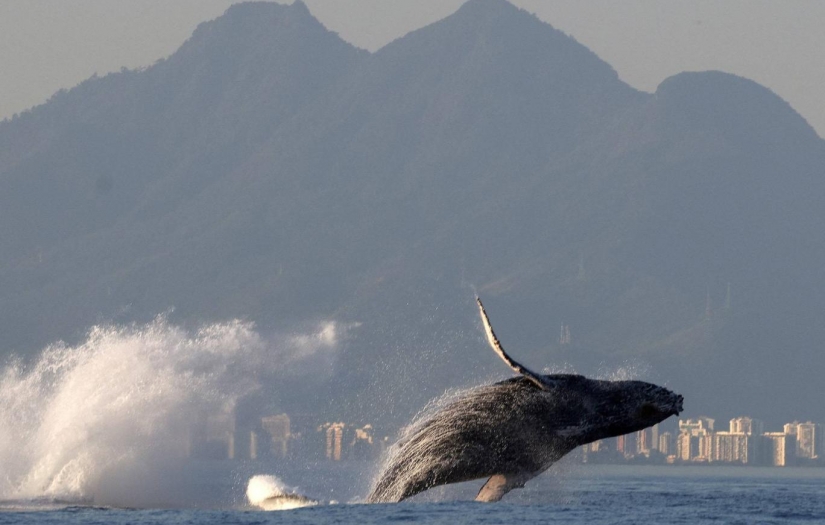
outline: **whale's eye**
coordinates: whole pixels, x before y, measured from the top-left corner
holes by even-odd
[[[640,418],[647,419],[651,418],[658,415],[659,411],[653,404],[649,403],[644,403],[639,410],[639,414]]]

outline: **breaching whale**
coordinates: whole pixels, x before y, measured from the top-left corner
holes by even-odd
[[[484,478],[489,478],[476,497],[477,501],[489,502],[498,501],[512,489],[521,487],[576,447],[601,439],[617,436],[644,429],[682,411],[683,397],[657,385],[638,381],[611,381],[590,379],[580,375],[564,374],[540,375],[512,359],[504,350],[494,332],[480,299],[476,298],[487,339],[492,349],[520,376],[470,390],[423,421],[410,427],[394,446],[366,501],[370,503],[397,502],[437,486]]]

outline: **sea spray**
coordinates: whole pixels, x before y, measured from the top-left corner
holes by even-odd
[[[256,505],[267,499],[283,495],[287,489],[282,481],[273,475],[254,475],[248,482],[246,493],[247,499],[250,504]]]
[[[146,325],[92,327],[86,341],[79,345],[52,344],[28,367],[18,360],[5,367],[0,376],[0,499],[51,499],[89,501],[105,505],[175,505],[175,495],[168,484],[187,455],[191,429],[203,416],[229,413],[240,399],[254,390],[261,374],[336,346],[335,323],[323,324],[318,335],[283,338],[278,344],[265,343],[250,323],[235,321],[208,325],[192,332],[171,324],[163,316]]]
[[[631,360],[623,363],[623,364],[610,367],[600,367],[595,378],[614,381],[629,380],[633,380],[653,375],[653,367],[648,363],[641,360]]]
[[[271,475],[254,475],[248,482],[246,493],[247,499],[250,504],[265,510],[287,510],[309,506],[319,505],[319,502],[311,499],[299,494],[293,489],[286,487],[280,479]]]
[[[452,390],[427,404],[400,433],[399,440],[385,453],[379,475],[374,480],[367,502],[380,503],[400,501],[437,486],[480,479],[521,466],[526,481],[560,460],[576,447],[567,436],[583,436],[578,444],[587,444],[591,431],[610,437],[618,435],[615,431],[618,425],[631,431],[653,425],[682,410],[682,397],[659,386],[624,379],[644,369],[643,365],[626,365],[614,370],[602,370],[599,374],[611,378],[591,380],[573,373],[572,367],[564,365],[565,374],[552,370],[546,377],[548,389],[539,389],[523,378],[516,377],[503,381],[460,390]],[[638,407],[646,403],[655,408],[649,417],[636,415]],[[489,491],[481,501],[496,501],[502,495]],[[612,402],[614,392],[626,401]],[[555,470],[559,473],[568,468],[558,465]]]

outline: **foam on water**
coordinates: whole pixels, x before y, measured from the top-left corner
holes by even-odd
[[[241,398],[256,389],[259,375],[336,346],[335,324],[325,323],[317,335],[286,338],[278,344],[264,341],[249,322],[234,321],[209,325],[192,332],[171,324],[162,316],[147,325],[93,327],[84,343],[74,347],[59,343],[47,347],[36,361],[27,366],[18,360],[0,372],[0,500],[43,499],[92,502],[101,505],[141,506],[148,505],[175,505],[174,477],[187,457],[192,427],[205,416],[230,412]]]
[[[264,510],[288,510],[310,506],[314,506],[319,504],[319,502],[311,499],[299,494],[293,489],[287,488],[280,479],[271,475],[254,475],[248,482],[246,494],[249,503]]]
[[[287,489],[283,482],[273,475],[255,475],[249,480],[246,492],[247,499],[251,504],[256,505],[270,498],[284,495]]]

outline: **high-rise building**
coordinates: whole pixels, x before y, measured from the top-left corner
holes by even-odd
[[[258,459],[258,433],[252,430],[249,437],[249,459]]]
[[[676,451],[676,456],[679,460],[687,462],[692,460],[698,453],[698,447],[697,438],[688,432],[680,432],[677,438]]]
[[[792,434],[788,434],[784,432],[769,432],[763,434],[764,445],[763,454],[763,462],[768,465],[779,466],[788,466],[794,464],[796,445],[796,436]]]
[[[339,422],[335,423],[327,423],[319,429],[325,431],[326,435],[326,458],[335,461],[340,461],[342,458],[342,449],[345,426],[344,422]]]
[[[817,459],[822,456],[823,436],[822,426],[809,421],[804,423],[796,421],[784,425],[784,430],[785,434],[796,436],[795,456],[800,458],[811,459]]]
[[[350,443],[351,459],[362,460],[372,459],[376,454],[377,449],[374,443],[374,429],[370,423],[354,430],[352,443]]]
[[[676,448],[674,442],[673,435],[669,432],[665,432],[660,434],[658,442],[658,448],[659,452],[665,456],[670,456],[676,454]]]
[[[235,435],[236,429],[234,413],[229,413],[213,414],[206,416],[203,421],[202,432],[198,438],[194,448],[194,454],[196,457],[213,459],[234,459],[236,455],[235,444]]]
[[[656,425],[640,430],[636,432],[636,454],[649,455],[651,451],[655,451],[659,450],[659,427],[657,423]]]
[[[627,439],[625,435],[620,435],[615,438],[616,440],[616,451],[624,455],[627,446],[626,441]]]
[[[763,429],[763,422],[746,416],[730,419],[728,432],[722,431],[710,434],[710,445],[707,449],[709,461],[718,462],[750,464],[759,463],[759,456],[760,444],[763,440],[761,436]],[[691,429],[698,428],[702,426],[712,428],[713,423],[702,425],[692,425]]]
[[[288,444],[291,436],[290,427],[290,417],[286,414],[281,414],[261,418],[261,423],[262,427],[270,437],[270,449],[273,455],[277,457],[286,457],[288,453]]]
[[[759,420],[745,416],[741,416],[730,420],[730,433],[761,435],[764,431],[764,424]]]
[[[712,433],[714,425],[714,420],[706,417],[701,417],[696,419],[680,420],[679,423],[680,434],[677,440],[677,456],[680,460],[685,461],[699,462],[711,460],[713,442],[712,439]]]
[[[648,455],[651,449],[650,434],[649,429],[643,429],[636,432],[636,440],[635,455]]]
[[[685,431],[696,434],[703,431],[705,433],[714,431],[714,425],[715,421],[714,419],[702,416],[696,419],[679,420],[679,428],[681,433]]]
[[[660,428],[658,423],[650,428],[651,446],[651,450],[659,450],[659,442]]]
[[[635,454],[636,450],[636,434],[634,433],[618,436],[617,435],[616,442],[616,451],[621,454],[625,457],[631,457]]]
[[[711,448],[711,461],[747,464],[754,463],[756,456],[756,443],[761,437],[748,434],[729,432],[718,432],[712,435],[713,444]]]

